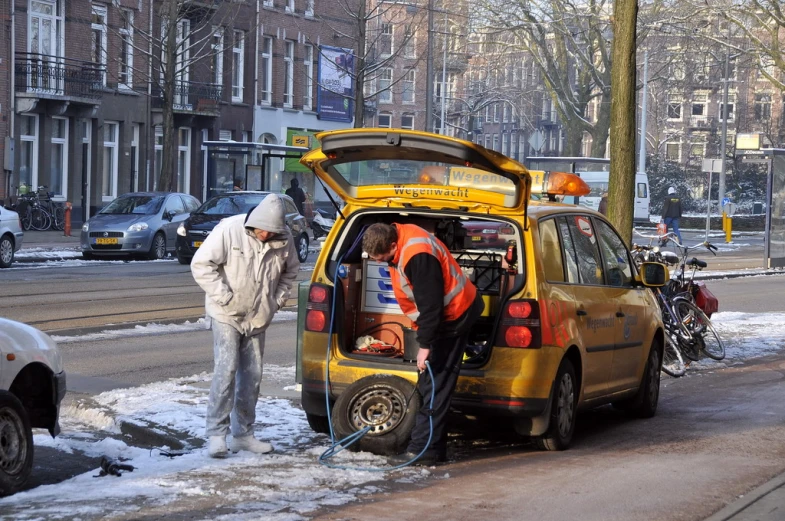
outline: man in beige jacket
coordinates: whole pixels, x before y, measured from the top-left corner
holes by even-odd
[[[261,379],[265,332],[275,313],[285,305],[299,268],[299,262],[293,238],[285,220],[284,204],[278,195],[270,194],[251,212],[223,219],[214,229],[194,255],[191,265],[193,277],[206,293],[205,306],[208,323],[214,335],[214,372],[207,409],[206,432],[209,439],[208,450],[210,457],[226,457],[228,453],[226,438],[231,426],[232,438],[230,444],[232,451],[248,450],[259,454],[273,451],[271,444],[257,440],[252,433]]]

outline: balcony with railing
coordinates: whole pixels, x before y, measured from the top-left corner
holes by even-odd
[[[174,111],[180,113],[188,113],[212,116],[217,116],[219,112],[219,103],[222,98],[222,86],[218,84],[183,81],[177,81],[175,84],[173,102]],[[163,100],[162,91],[159,85],[154,85],[152,90],[153,98],[153,108],[159,109],[163,108]]]
[[[105,73],[103,66],[92,62],[86,62],[63,57],[33,53],[17,52],[15,58],[15,93],[29,95],[26,97],[63,99],[67,97],[70,102],[80,99],[89,100],[95,100],[100,98],[103,85],[103,77]]]
[[[689,127],[693,129],[706,130],[716,130],[717,126],[716,118],[712,117],[702,116],[696,116],[694,115],[689,117]]]

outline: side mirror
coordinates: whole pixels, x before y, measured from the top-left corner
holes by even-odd
[[[661,287],[665,285],[669,277],[667,266],[661,263],[651,262],[645,262],[640,265],[640,278],[643,285],[647,287]]]
[[[164,219],[165,219],[171,222],[174,215],[172,212],[168,211],[164,211],[163,215]]]

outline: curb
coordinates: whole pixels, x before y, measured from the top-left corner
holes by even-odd
[[[751,491],[704,520],[705,521],[730,521],[750,506],[763,498],[775,490],[785,485],[785,472],[773,478],[767,482]],[[737,521],[741,521],[741,516]],[[757,517],[754,519],[762,519]]]

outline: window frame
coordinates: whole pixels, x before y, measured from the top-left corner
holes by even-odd
[[[260,71],[262,72],[260,81],[261,87],[261,96],[260,103],[263,105],[272,105],[273,83],[272,79],[273,71],[273,37],[269,36],[262,36],[262,57]]]
[[[392,113],[390,112],[380,112],[377,117],[377,124],[379,128],[392,128]],[[388,119],[386,126],[382,124],[381,118],[384,117]]]
[[[379,90],[377,94],[379,103],[393,103],[392,84],[393,69],[390,67],[386,67],[379,70]],[[389,73],[389,78],[383,77]],[[387,86],[384,88],[385,82]]]
[[[294,99],[294,78],[295,42],[292,40],[284,40],[284,53],[283,57],[284,65],[284,79],[283,106],[286,108],[292,108]]]
[[[304,47],[304,59],[303,57],[305,77],[303,99],[303,110],[313,110],[313,97],[314,83],[313,79],[314,59],[315,54],[314,50],[314,46],[310,44],[306,44]]]
[[[60,171],[59,190],[53,190],[55,200],[62,201],[66,201],[68,190],[68,160],[69,122],[68,117],[52,116],[52,134],[50,138],[50,143],[52,147],[52,153],[59,146],[61,151],[60,164]],[[63,121],[63,136],[55,138],[54,134],[54,121]],[[50,185],[52,180],[51,168],[54,164],[54,156],[51,154],[50,169]]]
[[[224,38],[225,31],[223,27],[218,26],[213,28],[211,49],[213,54],[211,62],[213,85],[223,86]]]
[[[232,89],[231,96],[232,102],[239,103],[243,102],[244,86],[244,54],[245,40],[246,36],[244,31],[240,30],[233,30],[232,53]]]
[[[402,82],[402,86],[401,99],[403,104],[412,104],[416,103],[415,87],[416,87],[416,68],[408,68],[405,72]]]
[[[120,52],[118,76],[118,88],[132,90],[133,86],[133,69],[134,47],[133,43],[134,33],[133,27],[134,14],[133,10],[123,7],[120,11],[120,19],[121,25],[119,29],[121,52]]]
[[[103,124],[102,149],[102,160],[101,164],[102,170],[102,191],[101,189],[102,202],[110,202],[117,197],[118,187],[119,150],[120,138],[120,122],[104,120]],[[114,128],[114,141],[107,141],[107,133],[109,128]],[[109,150],[110,156],[110,171],[106,173],[107,160],[106,155]]]
[[[108,10],[105,5],[91,4],[91,58],[94,58],[93,63],[98,63],[101,85],[106,86],[107,78],[106,79],[107,53],[107,16]],[[93,21],[96,17],[100,18],[101,22]],[[98,37],[97,33],[100,34],[100,43],[97,42]],[[98,56],[94,55],[97,51]],[[98,49],[95,45],[99,45]]]

